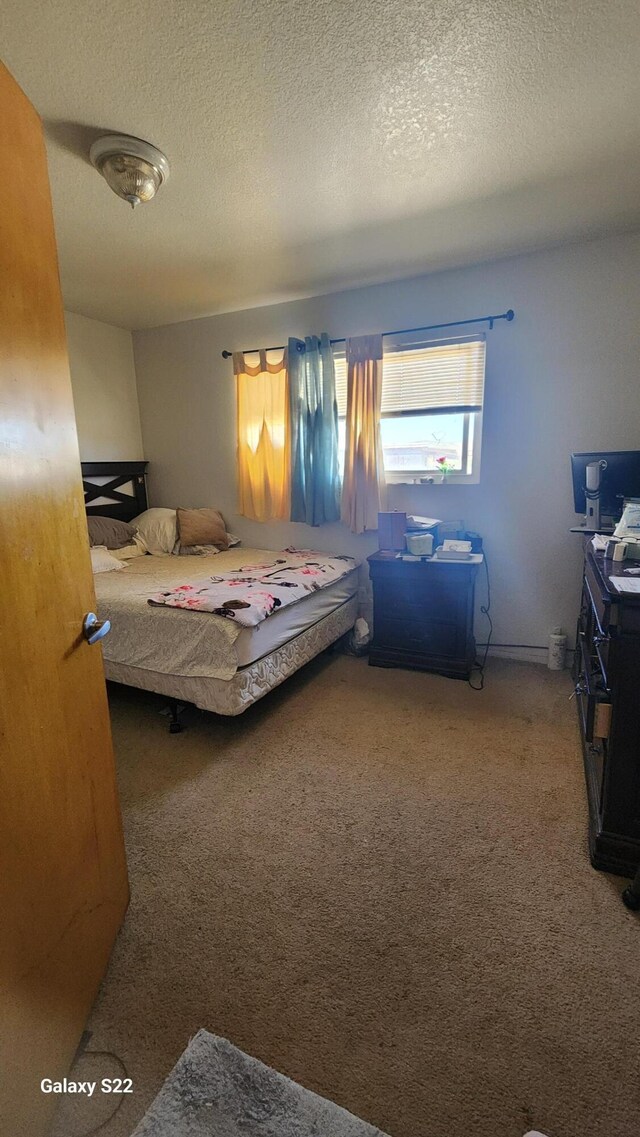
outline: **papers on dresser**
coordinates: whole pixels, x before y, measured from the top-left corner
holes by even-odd
[[[407,515],[407,525],[413,529],[430,529],[442,523],[439,519],[431,518],[417,515]]]
[[[610,576],[609,579],[612,585],[621,593],[631,593],[640,594],[640,580],[638,577],[616,576]]]

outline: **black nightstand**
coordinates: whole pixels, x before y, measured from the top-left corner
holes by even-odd
[[[373,640],[368,661],[373,666],[418,668],[462,679],[469,678],[475,659],[475,642],[473,634],[474,590],[479,566],[477,562],[446,562],[435,559],[415,561],[403,560],[378,552],[368,558],[373,588],[374,606]]]

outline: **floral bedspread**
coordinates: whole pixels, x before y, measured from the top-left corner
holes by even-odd
[[[345,556],[333,556],[310,550],[298,550],[290,548],[278,553],[269,561],[247,564],[234,571],[206,576],[154,594],[148,598],[148,604],[209,613],[231,619],[244,626],[254,627],[276,611],[301,599],[310,592],[319,590],[344,576],[356,567],[355,559]]]

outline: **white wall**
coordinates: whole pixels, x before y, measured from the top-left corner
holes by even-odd
[[[133,460],[144,458],[143,453],[131,332],[67,311],[65,318],[71,379],[81,457],[83,461]]]
[[[216,505],[246,543],[267,548],[294,544],[366,555],[376,547],[376,536],[354,537],[340,524],[313,529],[301,524],[259,524],[236,516],[234,381],[231,360],[223,361],[220,351],[283,344],[288,336],[327,331],[333,337],[433,323],[515,308],[516,320],[497,324],[488,337],[481,484],[391,488],[389,506],[448,519],[459,518],[483,535],[490,566],[495,643],[544,644],[553,626],[562,625],[572,636],[578,607],[581,540],[567,531],[578,520],[573,511],[569,456],[575,450],[640,448],[640,234],[594,241],[409,280],[244,311],[133,333],[145,455],[150,462],[151,499],[155,505]],[[477,617],[477,638],[484,639],[482,617]],[[481,580],[478,591],[483,601],[485,585]]]

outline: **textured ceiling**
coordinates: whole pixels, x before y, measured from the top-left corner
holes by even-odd
[[[142,327],[423,272],[434,268],[640,224],[640,5],[634,0],[293,0],[17,0],[2,0],[0,36],[4,60],[45,121],[65,306],[121,326]],[[131,212],[87,163],[89,143],[106,130],[135,134],[163,148],[171,162],[171,179],[154,201]]]

